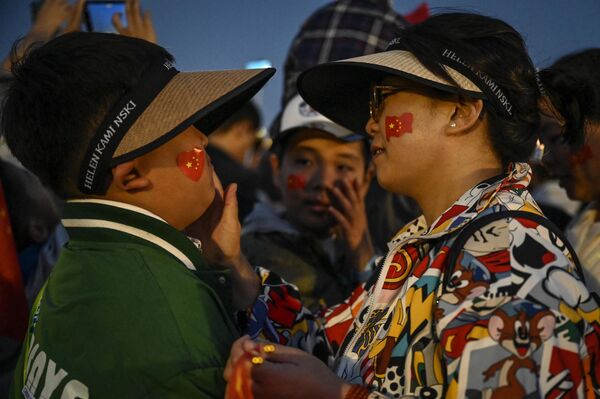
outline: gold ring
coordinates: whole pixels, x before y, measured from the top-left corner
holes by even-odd
[[[266,353],[271,353],[275,352],[275,346],[271,344],[268,344],[263,347],[263,351]]]
[[[251,362],[255,365],[259,365],[264,363],[264,359],[263,358],[259,356],[254,356],[256,357],[252,357]]]

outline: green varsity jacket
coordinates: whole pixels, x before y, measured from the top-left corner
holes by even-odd
[[[101,200],[75,200],[66,204],[63,222],[70,237],[44,289],[33,307],[28,334],[15,374],[11,398],[205,398],[223,398],[225,385],[222,375],[232,342],[240,335],[234,324],[229,272],[211,269],[194,242],[152,213],[127,204]]]

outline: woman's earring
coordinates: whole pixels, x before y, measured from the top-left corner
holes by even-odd
[[[451,128],[455,128],[457,125],[455,121],[451,121],[449,125]]]

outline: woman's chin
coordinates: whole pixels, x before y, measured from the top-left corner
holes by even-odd
[[[391,192],[395,194],[403,195],[405,190],[398,184],[397,180],[392,177],[394,176],[388,176],[377,173],[376,175],[378,184],[385,190]]]

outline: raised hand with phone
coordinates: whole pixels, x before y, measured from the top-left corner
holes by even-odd
[[[118,33],[127,36],[139,38],[155,43],[157,42],[156,35],[152,21],[150,11],[146,10],[142,11],[139,0],[111,1],[105,1],[87,1],[85,5],[85,18],[87,30],[94,31]]]
[[[93,1],[79,0],[72,2],[65,0],[44,0],[40,2],[35,1],[31,3],[33,22],[30,29],[16,47],[14,55],[7,56],[2,63],[2,69],[6,72],[10,72],[13,62],[22,57],[26,49],[34,43],[41,44],[48,41],[58,35],[81,30],[83,25],[89,31],[108,31],[139,38],[155,43],[157,42],[156,35],[149,10],[142,12],[139,0],[111,1]]]
[[[128,36],[140,38],[156,44],[157,40],[155,30],[152,22],[150,10],[146,10],[142,12],[139,0],[125,0],[125,11],[126,25],[123,20],[123,14],[119,13],[112,14],[112,22],[118,33]]]
[[[77,0],[77,3],[72,4],[65,0],[46,0],[41,3],[32,3],[33,17],[33,22],[27,34],[23,37],[15,48],[15,52],[13,56],[6,57],[2,63],[2,70],[9,72],[15,59],[21,58],[25,50],[34,43],[43,43],[51,39],[56,35],[75,31],[80,29],[85,0]]]

